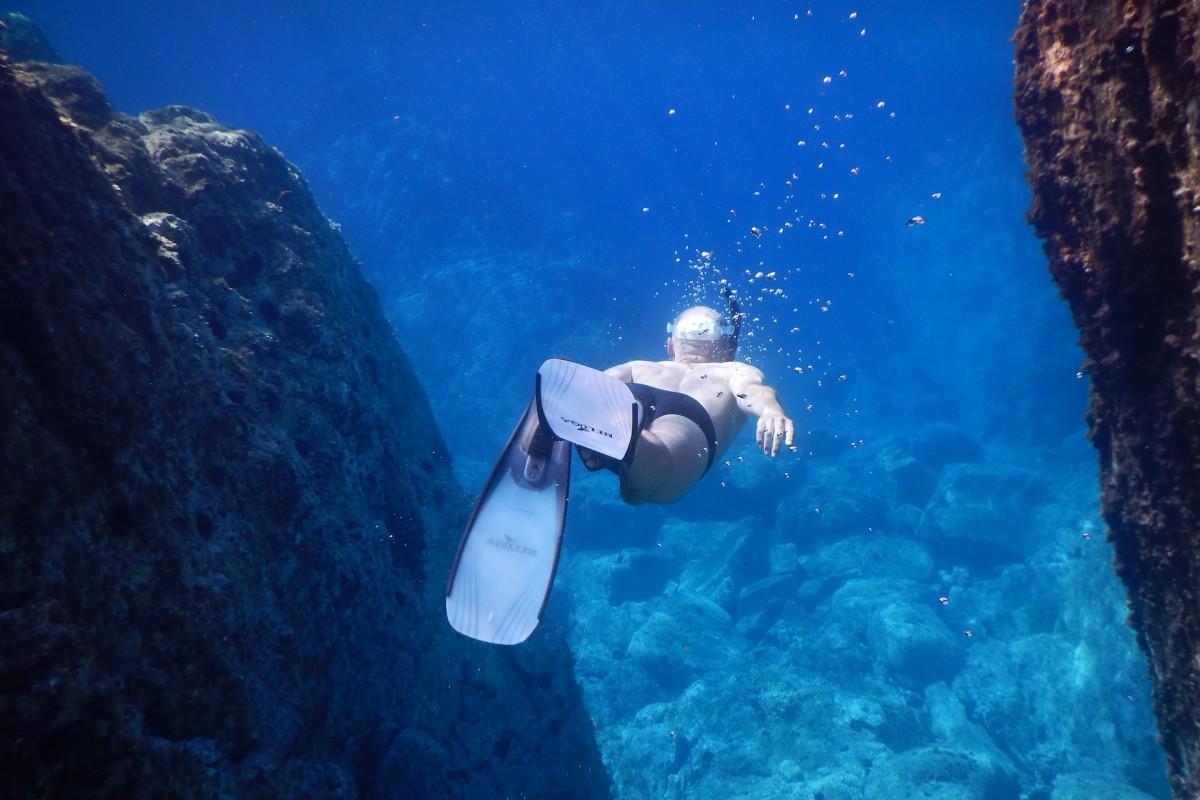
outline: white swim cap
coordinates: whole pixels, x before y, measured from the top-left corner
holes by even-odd
[[[694,306],[683,311],[674,322],[667,325],[667,331],[675,340],[731,343],[734,332],[734,326],[726,320],[720,312],[707,306]]]

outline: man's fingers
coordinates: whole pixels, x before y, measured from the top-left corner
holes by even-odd
[[[766,455],[773,457],[777,455],[781,446],[792,447],[794,439],[794,425],[791,419],[784,416],[776,416],[765,418],[760,417],[756,425],[756,443]]]

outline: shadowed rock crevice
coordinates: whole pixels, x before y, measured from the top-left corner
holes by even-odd
[[[451,633],[443,618],[441,586],[466,509],[424,395],[336,227],[322,216],[298,171],[253,133],[226,128],[199,110],[173,106],[133,117],[113,112],[96,81],[74,66],[12,61],[0,52],[0,501],[0,759],[15,797],[606,797],[609,792],[564,643],[548,633],[516,651],[479,646]]]
[[[1157,719],[1176,797],[1200,795],[1200,597],[1200,262],[1200,184],[1197,173],[1200,152],[1199,11],[1194,4],[1163,0],[1134,4],[1072,0],[1043,0],[1026,4],[1017,35],[1016,103],[1034,195],[1030,218],[1045,241],[1051,271],[1073,313],[1091,377],[1090,434],[1099,454],[1104,511],[1116,555],[1115,567],[1128,592],[1130,620],[1150,661]]]

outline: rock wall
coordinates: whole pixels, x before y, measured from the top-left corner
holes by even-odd
[[[428,404],[353,258],[293,167],[254,134],[225,127],[194,108],[168,107],[132,118],[113,112],[96,82],[79,68],[11,60],[0,51],[0,444],[0,747],[7,797],[606,797],[609,789],[565,646],[550,630],[518,649],[488,648],[455,636],[444,622],[440,593],[467,504],[456,485]]]
[[[1116,569],[1127,589],[1131,621],[1149,658],[1155,687],[1155,710],[1176,797],[1200,796],[1200,607],[1200,270],[1197,247],[1200,242],[1200,74],[1200,8],[1177,0],[1114,1],[1040,0],[1025,3],[1016,39],[1016,103],[1034,195],[1030,218],[1045,241],[1051,271],[1074,314],[1091,379],[1090,436],[1099,453],[1104,511],[1116,555]]]

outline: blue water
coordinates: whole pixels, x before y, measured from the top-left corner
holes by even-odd
[[[797,449],[770,463],[744,438],[689,497],[669,509],[624,507],[609,475],[578,477],[560,575],[545,624],[565,630],[618,798],[1166,797],[1142,659],[1129,632],[1097,509],[1095,457],[1082,435],[1087,391],[1073,330],[1023,215],[1029,199],[1011,107],[1011,37],[1018,2],[665,4],[213,2],[200,7],[158,3],[27,2],[26,7],[63,57],[94,72],[123,112],[184,103],[261,134],[304,171],[324,211],[342,227],[425,385],[463,486],[475,490],[528,396],[533,369],[549,354],[600,365],[662,356],[665,323],[692,301],[717,302],[722,279],[737,289],[750,316],[741,356],[762,368],[798,425]]]

